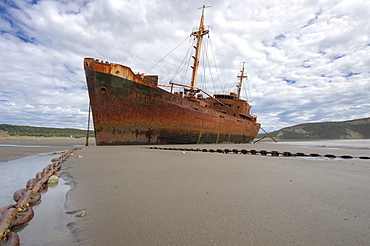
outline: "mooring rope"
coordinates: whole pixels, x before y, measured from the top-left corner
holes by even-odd
[[[86,141],[85,146],[88,146],[89,144],[88,138],[89,139],[90,126],[91,110],[91,104],[89,100],[89,105],[88,116],[87,131]]]

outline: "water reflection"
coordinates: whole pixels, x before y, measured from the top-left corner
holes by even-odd
[[[49,185],[47,190],[43,191],[41,201],[33,206],[35,214],[34,218],[28,223],[13,230],[18,233],[22,245],[73,245],[66,226],[68,222],[69,218],[65,213],[64,206],[66,193],[71,188],[61,177],[58,183]],[[20,188],[25,188],[28,180],[35,177],[36,173],[42,171],[42,169],[51,163],[51,159],[61,155],[54,155],[51,153],[47,153],[5,162],[0,162],[0,169],[2,173],[2,177],[0,180],[0,187],[2,187],[2,191],[0,195],[0,207],[10,204],[15,204],[13,197],[13,193]]]

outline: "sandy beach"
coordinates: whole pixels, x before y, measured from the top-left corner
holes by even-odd
[[[64,164],[64,171],[75,184],[72,190],[68,193],[66,207],[69,212],[77,215],[84,212],[85,216],[75,218],[69,225],[73,237],[77,245],[280,245],[368,245],[370,241],[370,161],[355,159],[323,159],[288,157],[276,157],[179,151],[146,149],[140,146],[121,146],[99,147],[95,146],[76,151],[75,156],[80,154],[84,158],[71,158]],[[262,143],[253,145],[203,145],[185,146],[189,148],[226,148],[270,150],[339,155],[350,154],[354,156],[369,155],[369,150],[359,149],[306,147],[269,143]]]
[[[254,155],[208,153],[184,151],[148,149],[142,146],[88,146],[76,151],[63,165],[61,176],[71,184],[62,210],[72,218],[67,224],[74,245],[256,245],[370,245],[370,160],[258,156]],[[267,150],[337,155],[370,156],[369,148],[355,148],[344,146],[337,148],[318,146],[300,146],[283,143],[262,142],[257,144],[185,145],[186,148]],[[57,150],[61,148],[70,149],[77,145],[84,145],[84,139],[63,139],[22,140],[16,139],[10,140],[27,147],[1,147],[1,158],[6,159]],[[4,148],[14,148],[8,153]],[[32,144],[45,147],[29,147]]]
[[[86,142],[86,138],[66,138],[58,137],[54,138],[36,137],[0,137],[0,162],[8,161],[41,153],[53,152],[54,151],[68,150],[76,146],[84,146]],[[90,144],[95,145],[94,140],[92,140]]]

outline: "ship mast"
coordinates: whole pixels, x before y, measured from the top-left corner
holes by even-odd
[[[190,86],[192,91],[196,91],[196,83],[198,71],[199,61],[201,49],[202,42],[203,36],[209,33],[209,30],[205,28],[203,23],[204,21],[204,9],[211,6],[207,6],[203,5],[200,9],[202,9],[202,15],[200,21],[199,27],[197,31],[192,31],[191,35],[196,37],[197,39],[197,43],[195,47],[194,45],[195,51],[195,56],[191,56],[194,58],[194,63],[192,67],[193,71],[192,73],[191,86]]]
[[[241,80],[239,80],[239,84],[237,85],[238,89],[237,90],[237,98],[240,99],[241,90],[242,86],[243,79],[249,77],[245,75],[244,74],[244,68],[245,62],[242,62],[243,64],[241,72],[240,70],[241,74],[240,76],[236,76]]]

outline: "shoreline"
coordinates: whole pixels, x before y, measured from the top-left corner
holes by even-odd
[[[79,245],[122,244],[133,245],[180,245],[184,244],[201,245],[215,244],[228,245],[349,245],[353,244],[364,245],[370,243],[370,237],[367,230],[370,226],[370,217],[367,212],[370,208],[369,160],[324,159],[320,160],[295,157],[278,157],[181,151],[148,149],[142,146],[93,146],[75,152],[84,158],[71,158],[66,161],[64,170],[72,177],[75,187],[68,192],[66,205],[67,211],[78,213],[85,211],[85,217],[75,217],[70,226],[74,240]],[[269,143],[252,144],[182,145],[186,148],[234,148],[257,149],[326,154],[340,154],[365,155],[369,150],[347,149],[337,149]]]
[[[185,244],[198,245],[220,244],[228,245],[366,245],[370,243],[368,232],[370,225],[369,205],[370,195],[370,160],[293,157],[278,157],[255,155],[209,153],[186,151],[150,149],[146,146],[99,146],[91,145],[78,150],[62,164],[60,174],[69,188],[65,195],[64,204],[60,204],[60,209],[71,219],[66,225],[74,245],[124,244],[129,245],[181,245]],[[323,147],[319,140],[319,145],[312,146],[294,145],[285,143],[263,142],[252,144],[162,145],[157,147],[213,149],[249,149],[298,153],[296,152],[340,155],[369,156],[369,149],[339,148]],[[49,147],[4,147],[0,148],[14,148],[17,156],[42,153],[50,149],[59,148],[72,149],[77,144],[84,145],[85,139],[59,139],[50,139]],[[45,143],[44,139],[39,140],[27,139],[34,146]],[[55,221],[64,221],[56,216]],[[26,143],[22,141],[16,144],[22,145]]]
[[[43,153],[48,153],[58,151],[68,150],[75,147],[80,147],[85,146],[86,138],[74,138],[52,137],[48,138],[44,137],[0,137],[0,162],[4,162],[35,155]],[[90,145],[95,145],[94,137],[89,140]]]
[[[35,177],[36,173],[42,171],[47,165],[51,163],[53,158],[61,156],[63,151],[72,149],[78,142],[68,139],[53,139],[25,138],[3,138],[2,144],[11,146],[6,147],[0,145],[0,149],[1,159],[6,161],[0,161],[1,169],[7,175],[2,178],[3,193],[0,197],[2,202],[1,207],[15,203],[11,195],[20,188],[25,187],[26,183],[30,178]],[[33,205],[34,217],[27,224],[14,228],[12,231],[17,233],[20,238],[21,244],[33,245],[37,245],[41,244],[46,245],[73,245],[69,230],[64,226],[70,219],[64,207],[67,192],[72,187],[61,177],[56,184],[48,184],[46,189],[42,191],[42,201]],[[45,232],[48,236],[43,238],[37,233],[41,231]]]

